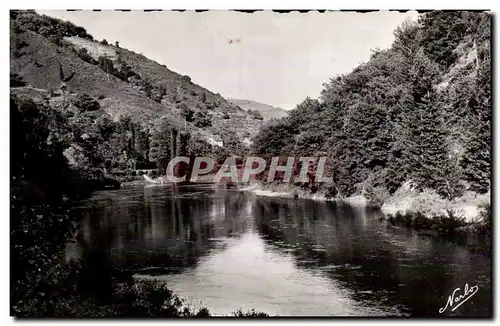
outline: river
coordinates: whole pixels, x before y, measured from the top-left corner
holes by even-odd
[[[108,250],[113,267],[134,271],[136,277],[154,278],[166,281],[170,289],[196,306],[206,306],[212,314],[227,315],[241,308],[244,312],[251,309],[281,316],[492,316],[491,259],[471,252],[456,244],[419,235],[414,232],[389,226],[379,220],[382,213],[374,209],[358,208],[329,202],[263,197],[233,189],[221,189],[206,185],[176,187],[134,186],[112,191],[97,192],[79,208],[85,216],[82,229],[84,237],[94,250]],[[449,308],[441,315],[439,309],[445,307],[449,296],[459,286],[461,294],[465,285],[478,286],[478,291],[454,311]],[[75,244],[69,244],[67,250],[68,257],[80,256],[81,248]]]

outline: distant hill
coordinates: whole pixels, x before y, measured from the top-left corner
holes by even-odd
[[[273,118],[282,118],[288,115],[288,111],[278,108],[262,103],[256,101],[240,99],[229,99],[229,103],[230,102],[234,104],[247,111],[250,110],[256,110],[260,112],[265,121],[269,120]]]

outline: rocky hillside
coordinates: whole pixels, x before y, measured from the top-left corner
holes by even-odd
[[[279,119],[287,116],[287,111],[280,108],[278,108],[262,103],[256,101],[240,99],[229,99],[230,102],[236,105],[245,110],[251,114],[256,118],[262,117],[262,120],[266,121],[274,118]]]
[[[50,108],[72,115],[72,119],[82,118],[88,126],[99,124],[100,119],[110,119],[113,123],[129,125],[128,130],[122,132],[120,148],[116,148],[114,154],[133,156],[139,165],[150,167],[162,160],[180,151],[195,155],[211,153],[242,155],[251,143],[250,139],[258,131],[261,121],[239,107],[227,101],[221,96],[191,82],[190,77],[169,70],[166,66],[153,61],[140,54],[120,48],[118,42],[113,45],[103,41],[97,41],[82,28],[60,20],[37,14],[33,11],[11,11],[11,35],[10,54],[11,90],[13,94],[29,98]],[[158,140],[158,134],[165,133],[165,129],[172,130],[174,135],[182,135],[186,141],[183,149],[175,148],[172,152],[172,146],[183,142],[178,141],[162,144]],[[170,153],[152,155],[155,147]],[[76,136],[93,137],[88,131]],[[110,165],[119,168],[115,163]]]

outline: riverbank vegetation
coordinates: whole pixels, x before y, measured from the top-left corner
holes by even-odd
[[[472,251],[488,255],[492,255],[492,245],[491,208],[490,204],[484,204],[479,207],[478,219],[469,222],[464,216],[453,211],[449,210],[444,213],[437,214],[430,216],[417,211],[407,211],[403,213],[399,211],[394,214],[388,214],[381,218],[381,221],[386,221],[389,226],[404,227],[418,232],[423,235],[430,236],[458,243],[467,247]]]
[[[394,32],[395,39],[391,47],[385,50],[374,50],[369,61],[357,67],[350,73],[334,77],[324,86],[319,99],[306,99],[284,118],[272,122],[255,137],[253,153],[260,156],[328,157],[325,173],[333,178],[332,182],[298,185],[297,188],[307,187],[311,193],[317,193],[332,198],[348,198],[360,194],[379,207],[388,202],[403,185],[410,183],[417,193],[434,192],[440,200],[450,202],[457,201],[469,192],[480,196],[488,193],[491,187],[491,111],[490,14],[477,12],[429,12],[420,16],[418,22],[406,21]]]

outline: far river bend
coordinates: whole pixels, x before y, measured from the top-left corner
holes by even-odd
[[[251,309],[282,316],[491,316],[491,260],[455,244],[421,236],[411,231],[393,228],[379,221],[380,211],[352,207],[329,202],[263,197],[233,189],[218,189],[208,185],[177,187],[126,187],[120,190],[98,192],[83,205],[92,202],[91,208],[84,208],[83,234],[86,240],[96,250],[110,250],[111,265],[122,269],[133,270],[137,277],[152,277],[166,281],[170,289],[196,306],[206,306],[212,314],[227,315],[241,308],[244,312]],[[441,315],[438,310],[445,306],[449,296],[458,286],[462,290],[466,283],[470,286],[478,286],[478,291],[453,312],[449,309]],[[79,246],[70,243],[67,250],[68,255],[79,256]]]

